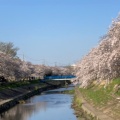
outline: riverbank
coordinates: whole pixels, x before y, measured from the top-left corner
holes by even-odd
[[[83,98],[83,96],[80,92],[78,88],[76,88],[75,95],[75,99],[74,103],[72,107],[74,108],[76,112],[75,112],[78,117],[78,118],[82,116],[84,117],[85,115],[86,120],[115,120],[113,119],[107,115],[100,111],[94,107],[87,101]]]
[[[55,80],[42,81],[37,80],[37,81],[32,82],[34,83],[28,83],[23,85],[22,82],[19,86],[19,87],[14,85],[17,83],[13,84],[11,84],[4,86],[1,87],[0,92],[0,114],[3,113],[12,107],[19,103],[21,103],[21,101],[23,101],[37,94],[39,94],[43,91],[44,91],[57,88],[61,87],[65,85],[65,81],[54,81]],[[66,81],[69,85],[70,83],[70,81]]]
[[[92,85],[85,89],[81,88],[76,88],[75,91],[75,97],[73,106],[76,111],[78,118],[81,114],[81,112],[78,112],[82,110],[83,111],[91,116],[91,119],[90,116],[88,120],[120,120],[120,93],[119,89],[116,89],[116,86],[118,86],[120,82],[120,79],[117,79],[112,82],[105,88],[104,89],[104,85]]]

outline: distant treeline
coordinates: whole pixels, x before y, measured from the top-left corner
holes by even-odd
[[[42,79],[45,77],[43,76],[58,75],[65,75],[72,74],[73,70],[72,72],[72,68],[71,66],[61,67],[54,66],[56,67],[54,67],[42,65],[36,65],[26,61],[22,61],[18,56],[17,58],[17,51],[20,50],[16,47],[14,47],[14,44],[10,42],[9,43],[1,42],[0,43],[0,81],[6,81],[23,80],[29,80],[38,79]]]

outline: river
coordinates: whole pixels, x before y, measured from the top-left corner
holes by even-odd
[[[66,88],[62,88],[48,91],[44,92],[39,95],[37,95],[29,99],[23,104],[19,104],[7,111],[0,119],[1,120],[77,120],[76,116],[74,115],[74,111],[71,107],[73,96],[69,94],[62,94],[61,91],[72,89],[73,89],[73,87],[70,87]]]

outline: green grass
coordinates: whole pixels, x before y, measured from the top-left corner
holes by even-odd
[[[74,104],[75,102],[77,106],[81,108],[82,104],[82,100],[80,99],[76,96],[75,95],[73,102]]]
[[[7,89],[20,87],[25,86],[34,85],[32,84],[37,84],[38,86],[38,84],[43,87],[44,86],[46,86],[48,82],[48,85],[50,84],[51,85],[59,85],[65,82],[63,81],[64,82],[60,81],[50,80],[45,81],[46,83],[39,82],[41,81],[39,80],[33,80],[29,81],[25,80],[27,81],[16,81],[2,84],[1,86],[0,84],[0,90]],[[36,87],[35,89],[37,89]]]
[[[105,89],[104,86],[99,86],[93,85],[95,86],[90,87],[87,89],[80,88],[80,91],[87,100],[90,101],[96,105],[104,105],[109,101],[113,99],[112,95],[114,94],[115,95],[119,96],[120,94],[120,89],[118,92],[114,93],[114,87],[116,84],[120,84],[120,78],[113,80]]]
[[[0,90],[4,89],[15,88],[23,86],[27,86],[28,85],[40,83],[39,80],[35,80],[31,81],[18,81],[14,82],[6,83],[2,85],[0,85]]]
[[[62,93],[69,94],[74,94],[75,92],[75,90],[66,90]]]

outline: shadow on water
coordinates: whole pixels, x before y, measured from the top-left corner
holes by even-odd
[[[66,90],[75,89],[73,88],[75,87],[71,86],[67,88],[62,88],[48,91],[44,92],[40,95],[35,96],[27,100],[25,104],[20,104],[9,110],[0,118],[0,120],[77,120],[76,116],[74,115],[74,111],[71,107],[72,101],[73,96],[68,94],[61,94],[62,91]]]

